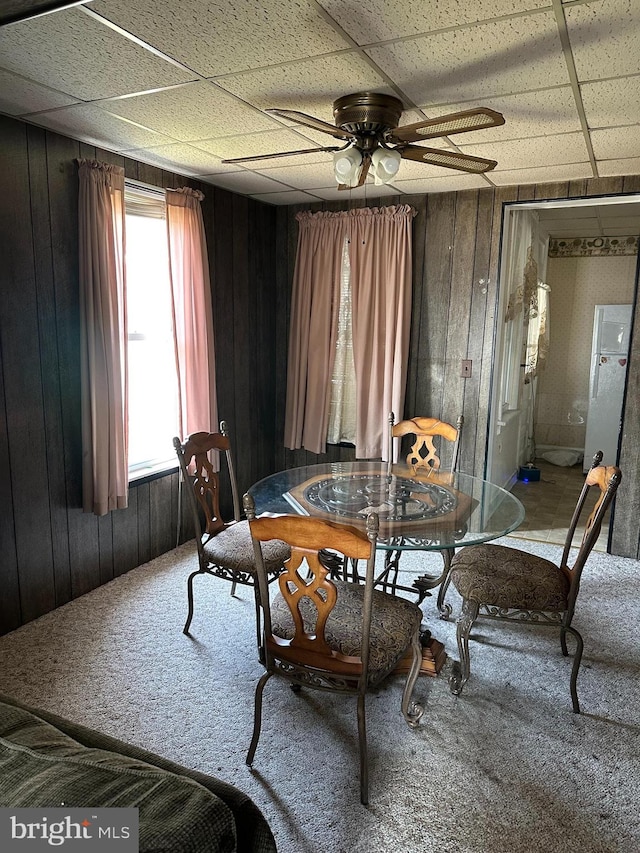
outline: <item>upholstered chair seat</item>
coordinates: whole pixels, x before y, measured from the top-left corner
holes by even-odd
[[[502,609],[516,608],[524,610],[566,611],[570,585],[569,578],[553,563],[541,557],[503,546],[486,544],[462,549],[453,559],[451,572],[453,584],[463,598],[477,600],[486,605]]]
[[[241,573],[248,573],[255,576],[256,570],[253,546],[249,525],[246,520],[242,520],[223,529],[215,536],[203,544],[203,552],[209,564],[223,567],[231,571]],[[264,559],[268,573],[278,572],[290,554],[289,548],[285,543],[275,540],[265,544],[264,551]]]
[[[369,659],[369,685],[374,684],[383,676],[395,667],[410,645],[412,637],[419,628],[423,614],[414,602],[373,590],[373,596]],[[362,649],[362,620],[365,586],[334,580],[337,593],[337,601],[328,618],[325,627],[325,639],[332,650],[346,656],[361,657]],[[295,634],[295,628],[289,607],[282,595],[277,594],[271,604],[272,631],[274,635],[291,640]],[[309,598],[301,598],[299,608],[302,615],[305,632],[312,633],[317,618],[316,609]]]

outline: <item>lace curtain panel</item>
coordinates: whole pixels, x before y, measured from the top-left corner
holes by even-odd
[[[343,247],[340,296],[336,345],[332,375],[327,442],[333,444],[344,442],[355,444],[356,438],[356,387],[353,351],[352,318],[352,305],[350,277],[349,241],[345,238]]]

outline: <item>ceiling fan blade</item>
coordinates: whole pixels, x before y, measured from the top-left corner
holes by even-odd
[[[363,155],[363,160],[360,174],[358,182],[355,187],[345,184],[338,184],[338,190],[348,190],[360,187],[365,183],[369,170],[371,162],[370,155]]]
[[[505,120],[502,114],[489,108],[475,108],[468,110],[437,117],[438,118],[403,126],[396,129],[389,135],[389,142],[412,142],[474,130],[479,130],[504,124]]]
[[[352,139],[356,136],[349,131],[341,129],[322,120],[298,111],[297,110],[275,109],[266,109],[265,112],[278,116],[329,134],[337,138],[344,139]]]
[[[497,161],[482,158],[451,151],[409,145],[399,149],[402,158],[472,173],[483,173],[496,167]]]
[[[341,146],[329,146],[327,147],[320,147],[283,152],[261,155],[251,156],[229,159],[224,159],[220,161],[225,164],[232,163],[238,163],[271,159],[303,154],[321,152],[334,152],[340,150]]]

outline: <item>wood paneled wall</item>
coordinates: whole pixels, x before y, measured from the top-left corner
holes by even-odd
[[[414,221],[414,282],[409,371],[404,417],[431,413],[453,423],[461,413],[465,419],[460,464],[463,471],[484,477],[493,363],[494,334],[503,207],[506,202],[551,199],[564,199],[640,192],[640,177],[635,176],[526,186],[475,190],[419,196],[388,197],[371,201],[371,206],[409,203],[418,211]],[[612,552],[640,559],[640,338],[640,300],[637,300],[624,417],[620,465],[623,472],[623,483],[618,492],[613,527]],[[304,451],[290,451],[276,446],[277,467],[292,467],[317,461],[353,459],[353,448],[329,447],[327,455],[320,458]],[[288,209],[288,241],[277,230],[281,251],[287,251],[288,282],[292,281],[298,228],[295,216],[300,207]],[[283,435],[286,370],[286,351],[278,354],[276,400],[277,436]],[[461,378],[461,359],[472,359],[472,377]],[[350,204],[315,204],[311,209],[347,209]],[[286,336],[284,309],[277,335]]]
[[[274,443],[273,385],[276,357],[276,209],[6,117],[0,116],[2,159],[0,187],[0,633],[4,633],[92,589],[174,547],[176,541],[178,473],[138,483],[130,488],[129,507],[100,518],[81,512],[81,450],[77,217],[78,189],[76,157],[90,157],[124,166],[126,176],[160,187],[195,186],[204,192],[203,212],[209,248],[215,321],[219,415],[227,420],[236,451],[237,473],[241,490],[273,470]],[[182,539],[193,536],[190,516],[185,514]]]
[[[312,453],[284,450],[283,437],[290,295],[297,238],[296,208],[273,207],[101,150],[0,115],[0,143],[3,155],[0,183],[0,631],[4,633],[92,589],[172,548],[177,537],[177,472],[132,486],[128,508],[100,518],[81,512],[79,329],[76,157],[92,157],[125,166],[126,176],[157,186],[191,185],[204,191],[203,211],[210,255],[215,326],[219,412],[230,426],[240,490],[275,470],[319,461]],[[461,462],[464,470],[481,475],[484,470],[501,226],[504,201],[640,192],[640,177],[629,177],[385,199],[384,204],[410,203],[415,207],[413,316],[405,413],[436,413],[453,422],[460,412],[466,417]],[[613,553],[640,556],[640,321],[634,325],[620,464],[625,477],[615,509]],[[321,460],[352,460],[353,448],[333,447]],[[460,360],[472,359],[472,377],[460,378]],[[192,536],[189,518],[185,516],[183,539]],[[349,205],[330,203],[313,207],[336,210]]]

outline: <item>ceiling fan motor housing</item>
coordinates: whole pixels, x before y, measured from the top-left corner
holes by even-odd
[[[360,137],[379,137],[388,131],[396,128],[403,111],[403,104],[398,98],[378,93],[365,92],[351,94],[337,99],[333,104],[333,113],[336,126]]]

